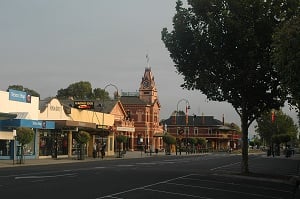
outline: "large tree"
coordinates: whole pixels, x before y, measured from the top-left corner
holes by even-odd
[[[79,81],[81,82],[76,82],[69,85],[67,88],[58,90],[57,93],[57,98],[62,99],[67,99],[71,97],[72,98],[76,100],[93,99],[109,99],[109,93],[104,90],[105,89],[98,88],[92,89],[92,86],[90,82],[86,81]]]
[[[288,19],[298,7],[300,1],[294,0],[287,2],[283,0],[274,1],[270,0],[265,1],[257,0],[188,0],[185,7],[181,1],[177,1],[176,9],[176,13],[173,19],[173,29],[170,33],[165,27],[162,31],[162,40],[169,51],[178,73],[184,77],[184,82],[181,86],[187,89],[194,89],[199,90],[206,95],[209,100],[226,101],[232,105],[240,117],[241,121],[243,146],[242,151],[242,173],[249,173],[248,160],[248,129],[252,122],[262,114],[263,112],[272,108],[278,109],[283,104],[283,100],[284,93],[279,85],[278,74],[270,62],[270,57],[272,37],[275,28],[282,22],[280,20],[285,13],[285,19]]]
[[[300,31],[300,11],[296,16],[285,22],[280,26],[274,35],[273,40],[274,40],[273,45],[273,54],[272,58],[279,72],[282,81],[282,85],[288,90],[289,94],[289,102],[293,105],[295,105],[298,111],[298,115],[299,123],[300,125],[300,77]]]

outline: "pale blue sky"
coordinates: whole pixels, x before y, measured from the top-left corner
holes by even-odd
[[[57,90],[64,88],[73,83],[81,81],[90,81],[93,87],[102,88],[111,83],[117,86],[120,91],[134,91],[138,90],[144,71],[147,66],[146,53],[151,58],[149,63],[155,78],[161,105],[161,120],[169,117],[172,111],[176,110],[178,101],[183,98],[187,99],[190,103],[191,108],[190,113],[212,115],[217,119],[222,120],[222,115],[225,114],[225,121],[240,124],[239,118],[229,103],[207,102],[205,97],[197,91],[187,91],[180,88],[183,79],[176,73],[175,68],[161,39],[161,30],[165,27],[172,28],[172,18],[175,13],[176,0],[33,0],[0,0],[0,64],[2,68],[0,78],[0,90],[6,90],[9,85],[19,84],[39,92],[42,98],[56,95]],[[180,103],[178,108],[184,110],[185,103]]]

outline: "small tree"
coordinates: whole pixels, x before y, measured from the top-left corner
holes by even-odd
[[[166,150],[166,154],[170,154],[171,150],[171,146],[172,144],[176,144],[176,139],[175,137],[171,135],[166,133],[163,137],[163,142],[167,145]]]
[[[117,157],[121,157],[121,143],[127,143],[128,137],[124,135],[117,135],[116,138],[118,150],[119,156]]]
[[[34,136],[34,131],[30,128],[24,127],[20,127],[16,129],[17,137],[16,136],[17,142],[18,140],[21,145],[20,152],[21,156],[20,160],[20,164],[24,163],[24,146],[32,141]]]
[[[79,131],[76,136],[75,139],[79,145],[80,150],[79,159],[82,160],[84,159],[84,150],[86,145],[90,139],[90,134],[88,132],[84,131]]]

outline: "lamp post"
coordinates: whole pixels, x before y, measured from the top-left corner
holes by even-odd
[[[103,144],[104,128],[104,121],[105,123],[104,118],[104,107],[105,109],[104,103],[105,99],[103,95],[102,104],[102,114],[103,112],[102,119],[102,144]],[[117,93],[116,94],[118,98],[119,94],[117,86],[113,84],[109,84],[105,86],[103,90],[104,90],[104,94],[105,93],[107,88],[109,87],[113,87],[115,88]]]
[[[177,104],[176,117],[176,125],[177,123],[178,107],[181,102],[185,102],[186,107],[185,116],[186,117],[185,120],[185,129],[184,127],[185,133],[185,139],[186,153],[187,155],[188,144],[188,140],[187,142],[188,136],[188,132],[186,128],[187,128],[188,122],[188,109],[190,109],[190,105],[188,100],[183,98],[184,99],[180,99]],[[181,146],[180,147],[180,155],[181,153]],[[181,144],[181,142],[179,143]]]

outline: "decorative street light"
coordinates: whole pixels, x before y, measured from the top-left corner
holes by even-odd
[[[187,155],[188,144],[188,140],[187,142],[188,136],[188,132],[187,128],[188,122],[188,109],[190,109],[190,105],[188,100],[183,98],[184,99],[180,99],[177,104],[176,116],[175,120],[177,125],[177,123],[178,107],[181,102],[185,102],[186,103],[185,122],[185,126],[183,133],[179,128],[179,134],[183,135],[182,134],[184,133],[185,130],[186,135],[185,133],[185,139],[186,153]],[[181,153],[181,146],[180,147],[180,155]],[[179,143],[181,144],[181,142]],[[177,149],[176,150],[177,152]]]

